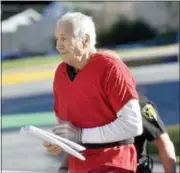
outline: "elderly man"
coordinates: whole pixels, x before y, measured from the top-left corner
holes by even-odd
[[[57,42],[57,49],[61,54],[62,62],[58,67],[55,74],[54,83],[54,109],[59,124],[53,128],[54,133],[68,139],[82,144],[87,148],[83,153],[86,159],[84,162],[68,154],[68,163],[64,162],[58,172],[66,172],[67,167],[69,173],[131,173],[136,171],[136,150],[133,143],[133,138],[142,133],[142,121],[137,93],[135,83],[126,65],[120,59],[110,52],[106,51],[102,51],[97,52],[95,48],[96,38],[95,27],[91,18],[81,13],[68,13],[61,18],[56,27],[55,35]],[[61,149],[55,145],[45,142],[44,145],[49,152],[56,154],[61,152]]]

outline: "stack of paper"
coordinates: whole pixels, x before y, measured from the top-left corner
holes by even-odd
[[[49,142],[49,143],[58,145],[59,146],[66,152],[69,154],[73,155],[75,157],[79,158],[81,160],[85,160],[85,158],[81,153],[82,151],[86,149],[86,148],[80,145],[62,137],[56,135],[43,130],[34,126],[24,126],[26,127],[22,127],[20,132],[24,134],[27,134],[36,138],[40,140]]]

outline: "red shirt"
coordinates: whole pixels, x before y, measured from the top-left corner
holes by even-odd
[[[91,128],[105,125],[113,121],[117,118],[116,113],[131,99],[138,98],[137,93],[135,87],[135,83],[126,65],[119,59],[110,54],[99,52],[94,54],[88,64],[80,71],[78,73],[73,81],[71,81],[66,71],[67,65],[63,63],[59,65],[56,71],[54,82],[54,94],[55,102],[54,107],[56,115],[60,118],[64,120],[72,122],[76,126],[82,128]],[[133,172],[136,168],[136,153],[133,143],[128,145],[118,146],[110,148],[90,149],[85,150],[84,153],[86,160],[82,161],[72,156],[69,156],[69,166],[70,170],[77,170],[78,173],[82,172],[86,172],[93,169],[100,167],[102,165],[109,165],[126,169],[133,170]]]

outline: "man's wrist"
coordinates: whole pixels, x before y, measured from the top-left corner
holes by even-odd
[[[61,170],[68,170],[68,167],[67,166],[63,166],[59,168],[59,172]]]

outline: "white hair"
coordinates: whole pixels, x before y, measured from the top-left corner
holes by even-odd
[[[74,12],[70,13],[67,13],[61,17],[61,18],[58,22],[58,23],[66,21],[68,21],[72,23],[74,30],[74,32],[73,30],[75,36],[81,39],[84,39],[86,34],[88,34],[90,38],[90,47],[91,49],[95,49],[96,40],[96,36],[95,25],[92,19],[92,17],[85,15],[79,12]]]

